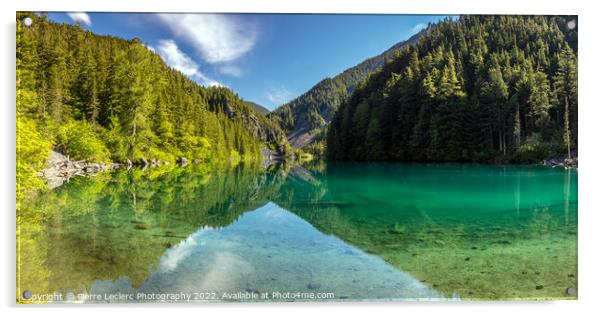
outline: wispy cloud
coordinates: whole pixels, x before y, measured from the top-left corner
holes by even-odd
[[[243,73],[242,69],[239,68],[239,67],[232,65],[224,65],[226,66],[222,66],[218,69],[220,73],[231,76],[236,77],[242,77]]]
[[[156,51],[169,66],[181,72],[202,85],[209,86],[220,86],[220,83],[205,76],[200,70],[198,64],[178,48],[176,42],[170,39],[171,40],[160,40]]]
[[[412,30],[415,34],[416,33],[420,31],[426,27],[427,26],[423,23],[419,23],[415,25]]]
[[[293,95],[290,91],[285,88],[274,88],[265,92],[265,96],[272,104],[277,106],[283,104],[287,102],[291,99]]]
[[[232,16],[220,14],[158,14],[159,18],[166,23],[175,36],[188,42],[195,48],[205,61],[212,63],[226,63],[238,59],[253,48],[258,37],[258,28],[256,24],[245,21]]]
[[[68,12],[67,14],[74,22],[78,22],[83,23],[88,26],[91,26],[92,24],[91,18],[90,17],[87,13],[83,12]]]

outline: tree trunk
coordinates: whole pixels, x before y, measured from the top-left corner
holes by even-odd
[[[565,123],[565,134],[564,136],[567,147],[568,160],[569,159],[571,159],[570,137],[570,132],[569,111],[569,105],[567,96],[565,96],[565,111],[564,115]]]

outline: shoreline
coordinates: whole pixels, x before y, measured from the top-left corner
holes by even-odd
[[[37,173],[42,179],[46,180],[48,189],[54,189],[69,181],[72,177],[79,176],[94,176],[99,173],[104,171],[117,169],[121,167],[121,164],[115,163],[105,164],[107,163],[93,163],[82,160],[72,160],[67,156],[55,151],[51,151],[47,162],[49,167]]]
[[[73,160],[69,157],[53,150],[50,153],[47,163],[48,166],[43,170],[37,173],[38,176],[46,181],[48,189],[52,190],[64,184],[74,177],[81,176],[93,177],[102,172],[112,170],[123,168],[129,169],[135,166],[140,166],[143,170],[149,167],[154,167],[171,164],[170,162],[153,160],[149,162],[145,159],[140,160],[143,163],[133,163],[128,159],[126,163],[121,163],[113,162],[109,163],[95,162],[88,162],[84,160]],[[272,165],[281,163],[285,161],[287,157],[264,147],[261,151],[262,158],[261,163],[262,168],[267,168]],[[177,166],[184,167],[191,163],[201,163],[197,160],[191,161],[184,157],[179,157],[176,162]]]
[[[36,174],[46,181],[49,189],[53,189],[62,185],[70,179],[76,176],[94,176],[101,172],[123,168],[129,169],[136,165],[141,166],[144,170],[148,167],[154,167],[162,165],[169,165],[170,162],[142,160],[142,163],[134,164],[128,159],[126,163],[101,163],[87,162],[84,160],[72,160],[68,157],[56,151],[51,151],[48,160],[48,167]],[[525,166],[539,166],[555,168],[562,167],[566,169],[578,169],[578,156],[574,158],[557,158],[545,159],[538,163],[530,164],[524,164],[504,163],[500,165]],[[263,147],[260,152],[262,156],[261,166],[265,168],[282,163],[287,160],[285,156],[273,150]],[[191,162],[185,157],[181,157],[177,159],[176,164],[183,167],[187,165]],[[348,162],[351,163],[408,163],[406,162]],[[438,162],[428,162],[424,164],[436,163]],[[198,163],[198,161],[192,161],[192,163]],[[496,165],[495,163],[485,165]]]

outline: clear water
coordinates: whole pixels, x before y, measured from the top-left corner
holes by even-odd
[[[329,164],[310,169],[294,166],[268,171],[255,167],[240,166],[230,170],[213,170],[198,165],[184,168],[118,171],[91,178],[77,178],[57,189],[34,197],[20,208],[18,219],[18,296],[27,290],[34,294],[34,302],[53,300],[86,302],[181,301],[278,301],[496,299],[573,299],[577,293],[567,294],[567,288],[577,289],[577,171],[534,167],[462,165],[356,164]]]

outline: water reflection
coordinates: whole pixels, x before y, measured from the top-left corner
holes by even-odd
[[[576,171],[533,167],[458,165],[330,164],[326,170],[312,173],[312,181],[302,181],[307,177],[292,172],[280,191],[284,193],[275,202],[292,211],[325,233],[335,235],[367,252],[377,255],[401,270],[406,271],[444,294],[473,299],[514,299],[567,298],[566,289],[570,287],[576,288],[577,258],[577,190]]]
[[[91,284],[98,279],[112,280],[126,276],[136,288],[146,279],[165,251],[190,235],[200,227],[223,227],[229,225],[246,211],[252,210],[265,204],[271,194],[275,194],[282,179],[276,174],[264,172],[253,166],[241,167],[231,170],[211,170],[198,165],[181,168],[119,171],[100,175],[92,178],[76,178],[66,185],[35,198],[20,210],[18,218],[18,294],[27,289],[35,294],[72,291],[89,293]]]
[[[193,293],[198,292],[215,293],[204,299],[227,299],[241,291],[256,294],[268,293],[266,300],[281,300],[277,293],[301,293],[318,295],[332,293],[331,299],[431,299],[440,297],[437,292],[424,285],[408,274],[397,270],[377,257],[368,255],[335,237],[322,234],[302,219],[270,202],[261,208],[245,214],[233,224],[223,229],[201,229],[165,252],[159,261],[158,269],[139,287],[134,287],[125,280],[95,282],[92,287],[92,294],[103,293],[135,293],[135,297],[139,297],[138,293],[146,293],[142,298],[150,297],[154,293]]]
[[[267,171],[255,166],[243,166],[230,170],[214,170],[200,165],[181,168],[120,171],[91,178],[77,178],[70,183],[33,199],[20,210],[18,248],[18,294],[26,289],[36,293],[86,293],[191,292],[209,291],[220,293],[241,291],[255,293],[279,291],[333,292],[337,299],[380,299],[456,297],[472,299],[566,298],[565,288],[576,287],[577,171],[524,167],[501,167],[466,165],[337,164],[308,169],[290,165]]]

